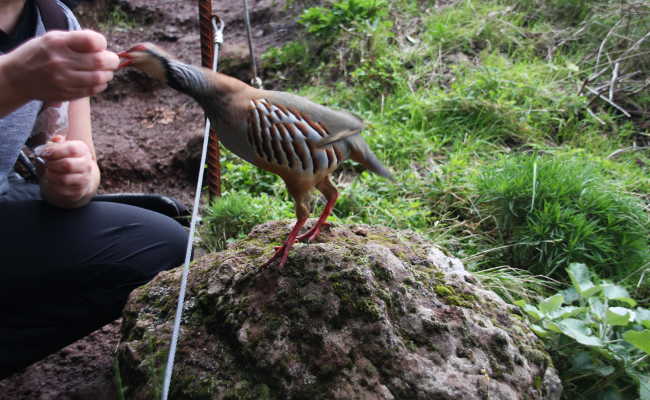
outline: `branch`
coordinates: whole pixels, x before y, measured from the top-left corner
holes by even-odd
[[[650,146],[630,146],[628,147],[616,150],[606,157],[606,159],[612,159],[617,157],[622,154],[627,152],[643,150],[650,149]]]
[[[623,108],[599,93],[599,92],[588,86],[586,86],[587,90],[588,90],[603,100],[623,113],[626,117],[630,118],[631,116],[629,112],[624,109]]]

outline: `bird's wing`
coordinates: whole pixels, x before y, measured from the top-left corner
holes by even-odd
[[[273,102],[269,99],[259,98],[250,101],[249,124],[247,131],[247,141],[258,157],[271,164],[281,167],[286,167],[292,170],[315,173],[320,170],[333,168],[343,160],[343,154],[335,146],[325,149],[319,148],[318,144],[325,138],[329,136],[324,126],[318,122],[312,120],[296,109]]]

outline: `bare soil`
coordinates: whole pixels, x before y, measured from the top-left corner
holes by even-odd
[[[192,204],[198,168],[204,120],[202,111],[192,100],[132,70],[125,70],[117,73],[107,90],[92,99],[92,113],[95,144],[102,176],[101,193],[130,192],[158,193],[176,198],[188,206]],[[117,398],[113,360],[120,333],[120,321],[116,321],[20,372],[0,382],[0,400],[75,400],[86,399],[101,400]],[[96,0],[82,3],[75,10],[84,27],[95,29],[106,35],[111,50],[122,51],[137,43],[147,41],[157,43],[182,61],[200,65],[200,43],[197,0]],[[225,40],[220,59],[221,71],[250,82],[250,61],[243,15],[243,0],[225,0],[214,2],[214,10],[226,23],[224,34]],[[296,27],[295,16],[301,11],[286,7],[283,0],[249,0],[255,48],[258,55],[272,46],[280,46],[291,39]]]

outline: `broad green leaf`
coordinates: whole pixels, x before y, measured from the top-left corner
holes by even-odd
[[[623,338],[628,342],[648,354],[650,354],[650,328],[645,330],[641,331],[630,330],[623,333]]]
[[[564,299],[565,304],[570,304],[579,300],[580,298],[580,294],[572,287],[569,288],[564,290],[561,290],[559,293],[563,294],[565,301]]]
[[[570,278],[574,288],[576,289],[579,294],[586,298],[593,295],[599,291],[600,287],[593,284],[591,280],[589,271],[585,264],[577,263],[571,263],[567,269]]]
[[[565,307],[561,307],[557,310],[549,314],[548,317],[552,319],[562,319],[574,316],[584,311],[585,309],[584,307],[566,306]]]
[[[537,336],[542,337],[547,337],[549,334],[549,332],[542,327],[538,325],[534,324],[531,324],[530,327]]]
[[[606,298],[610,300],[615,300],[627,303],[631,307],[635,307],[637,303],[634,299],[631,298],[628,291],[622,286],[616,285],[610,283],[600,284]]]
[[[639,373],[636,369],[626,368],[626,373],[630,376],[634,377],[637,382],[638,380],[639,386],[639,400],[650,400],[650,376]]]
[[[639,388],[640,400],[650,400],[650,376],[646,375],[642,375],[640,374],[638,375],[639,381]]]
[[[570,357],[570,361],[573,369],[580,370],[590,369],[593,365],[593,359],[591,351],[580,351]]]
[[[545,328],[551,331],[558,333],[563,333],[563,331],[561,327],[556,323],[548,320],[545,320],[543,324]]]
[[[541,312],[534,306],[525,302],[526,301],[520,300],[515,302],[515,304],[522,308],[524,312],[525,312],[530,316],[536,320],[539,320],[543,318],[543,316]]]
[[[589,305],[589,309],[592,315],[597,319],[601,321],[605,320],[606,316],[607,307],[603,301],[596,297],[590,297],[588,300]]]
[[[558,322],[557,326],[561,329],[563,334],[572,338],[582,344],[589,346],[602,347],[603,343],[598,337],[591,335],[591,331],[588,325],[583,321],[569,318]]]
[[[564,296],[558,293],[550,297],[545,299],[539,303],[539,310],[545,314],[548,314],[557,310],[562,304],[564,300]]]
[[[636,311],[636,319],[642,325],[646,328],[650,329],[650,310],[641,308],[637,308]]]
[[[600,363],[595,364],[593,359],[592,352],[588,351],[582,351],[575,354],[571,359],[572,369],[578,371],[591,371],[596,373],[602,376],[607,376],[611,374],[617,370],[613,366],[609,365],[604,365]]]
[[[606,312],[606,322],[611,325],[618,326],[625,326],[629,324],[634,318],[633,311],[623,307],[609,307]]]

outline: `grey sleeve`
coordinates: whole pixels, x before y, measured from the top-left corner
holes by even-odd
[[[69,30],[80,30],[82,29],[79,23],[74,14],[65,4],[58,0],[56,0],[57,4],[58,5],[62,8],[68,20]]]

